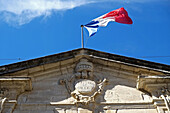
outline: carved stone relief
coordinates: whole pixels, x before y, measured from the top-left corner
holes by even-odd
[[[104,87],[108,81],[104,78],[98,77],[93,74],[93,64],[86,59],[81,59],[79,63],[77,65],[75,69],[75,73],[70,77],[59,80],[59,82],[61,85],[65,85],[66,88],[68,92],[74,99],[74,104],[78,104],[79,103],[84,104],[86,105],[90,103],[95,102],[95,99],[97,95],[101,94],[101,91],[102,93]]]
[[[3,108],[3,106],[7,98],[1,98],[0,96],[0,113],[2,112]]]
[[[166,87],[162,87],[164,88],[161,88],[161,93],[165,96],[169,98],[170,94],[170,89]]]
[[[161,93],[159,98],[162,98],[164,101],[165,105],[167,109],[167,111],[170,111],[170,89],[166,88],[168,87],[165,87],[161,88],[160,94]]]
[[[0,113],[2,112],[4,104],[7,99],[6,95],[7,96],[8,89],[4,88],[1,88],[0,91]]]

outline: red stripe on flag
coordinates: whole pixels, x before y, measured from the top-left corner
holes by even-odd
[[[104,16],[102,17],[105,18],[115,19],[116,22],[126,24],[131,24],[134,22],[132,20],[128,15],[127,11],[122,7],[123,8],[120,8],[116,10],[112,11],[108,13]]]

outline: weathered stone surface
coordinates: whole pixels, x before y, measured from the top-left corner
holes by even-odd
[[[79,108],[78,107],[78,112],[76,113],[93,113],[93,111],[87,109]]]
[[[129,102],[136,102],[134,101],[138,102],[142,101],[145,102],[143,101],[147,102],[151,102],[152,100],[149,95],[145,95],[145,97],[142,97],[142,94],[145,94],[141,92],[134,88],[129,87],[121,85],[118,85],[116,86],[112,89],[106,91],[105,94],[104,98],[106,101],[107,102],[126,102],[124,103]]]
[[[158,112],[154,109],[129,109],[125,110],[118,110],[117,113],[156,113]]]
[[[62,53],[57,55],[46,57],[17,64],[10,65],[5,67],[0,67],[0,73],[5,80],[0,79],[0,102],[2,113],[155,113],[160,112],[168,113],[170,110],[169,106],[170,82],[168,74],[170,69],[165,65],[158,64],[126,57],[99,52],[87,49],[82,49],[64,53]],[[29,77],[29,79],[21,79],[23,77]],[[15,79],[15,77],[19,77],[20,79]],[[3,103],[4,97],[6,101]]]
[[[104,113],[116,113],[118,111],[116,110],[106,110],[106,112]]]

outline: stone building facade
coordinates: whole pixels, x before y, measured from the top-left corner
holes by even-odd
[[[117,55],[89,49],[78,49],[62,53],[21,62],[0,67],[0,113],[170,113],[170,66],[162,64],[126,57]]]

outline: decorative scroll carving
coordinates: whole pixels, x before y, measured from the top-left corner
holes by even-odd
[[[79,63],[76,65],[75,72],[70,78],[66,78],[59,80],[59,82],[61,85],[65,85],[66,88],[69,94],[75,99],[74,103],[76,104],[79,103],[87,105],[87,104],[91,102],[95,102],[95,99],[97,95],[101,94],[102,91],[107,82],[106,78],[102,78],[96,77],[93,73],[93,64],[86,59],[81,59]]]
[[[163,87],[161,90],[161,94],[160,98],[162,98],[164,100],[166,107],[168,110],[169,112],[170,110],[170,91],[167,87]]]
[[[8,98],[1,98],[0,96],[0,113],[2,113],[3,107],[4,104],[7,99]]]
[[[2,113],[3,108],[4,104],[7,99],[6,96],[7,91],[8,93],[8,89],[4,88],[1,88],[0,91],[0,113]]]

